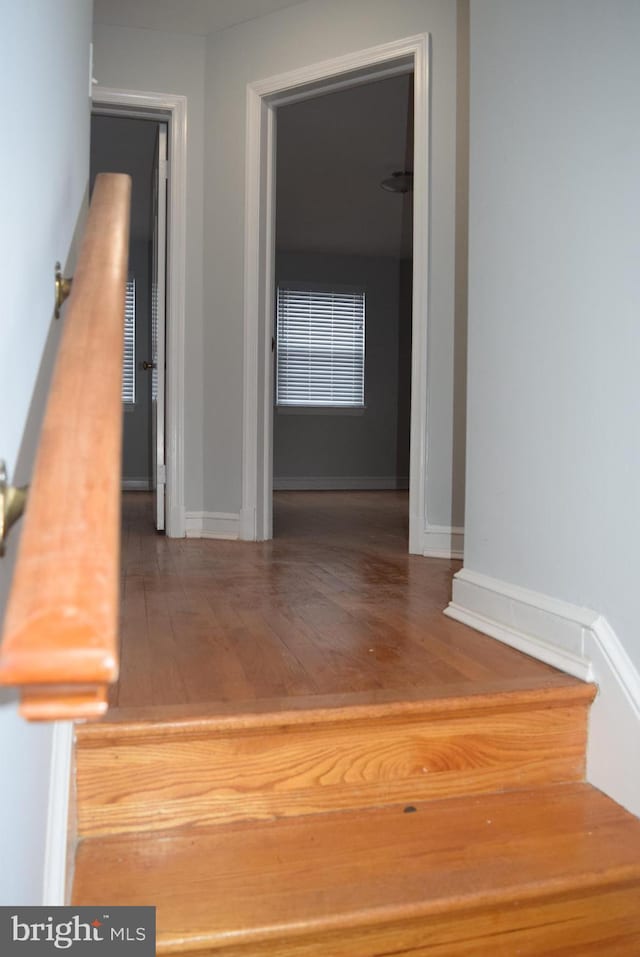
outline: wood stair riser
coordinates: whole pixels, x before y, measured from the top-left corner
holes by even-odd
[[[80,837],[201,826],[251,819],[264,819],[482,793],[583,779],[587,710],[586,702],[538,705],[509,710],[468,709],[462,717],[454,714],[384,718],[281,727],[223,730],[169,728],[145,738],[109,736],[103,741],[97,733],[79,741],[77,756],[78,829]]]

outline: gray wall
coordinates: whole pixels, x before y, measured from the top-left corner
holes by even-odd
[[[467,515],[465,565],[471,569],[598,611],[606,616],[639,668],[640,651],[637,543],[640,537],[640,132],[638,91],[640,87],[640,4],[635,0],[486,0],[471,7],[471,162]]]
[[[400,262],[390,257],[375,257],[279,253],[276,262],[277,281],[345,284],[363,288],[366,296],[365,387],[366,407],[362,413],[337,412],[322,414],[305,410],[301,413],[276,408],[274,416],[274,478],[276,482],[285,478],[367,478],[408,479],[408,469],[398,474],[399,443],[406,444],[409,427],[408,417],[399,423],[398,398],[400,373],[405,383],[410,369],[399,369],[400,301]],[[410,322],[410,312],[404,311],[404,325]]]
[[[433,57],[431,179],[431,367],[430,399],[432,415],[428,438],[430,466],[428,500],[430,522],[452,525],[453,378],[456,124],[456,4],[446,0],[331,0],[311,1],[232,28],[209,37],[206,84],[207,107],[205,244],[207,320],[204,335],[205,386],[204,404],[207,411],[204,434],[205,508],[234,513],[240,509],[242,431],[243,283],[245,128],[246,85],[250,82],[345,53],[426,31],[431,33]]]
[[[153,228],[152,223],[152,174],[158,125],[155,121],[98,115],[92,117],[90,165],[92,190],[95,177],[99,172],[124,172],[132,176],[132,194],[129,263],[129,276],[136,280],[136,402],[133,407],[127,406],[124,413],[122,474],[124,479],[150,482],[152,473],[151,410],[151,372],[142,370],[142,362],[151,358],[151,304],[150,295]]]
[[[33,0],[27,3],[3,3],[3,36],[2,69],[6,107],[3,117],[4,148],[0,153],[0,180],[3,186],[0,226],[0,260],[11,281],[4,284],[0,324],[3,360],[2,379],[4,401],[0,405],[0,457],[5,458],[10,477],[21,484],[30,480],[58,337],[65,320],[53,320],[53,280],[55,260],[61,260],[66,274],[73,274],[75,250],[85,213],[89,162],[89,49],[92,7],[90,0]],[[52,724],[29,725],[18,716],[14,691],[0,689],[0,764],[3,770],[0,793],[0,905],[42,904],[52,744]],[[20,533],[20,524],[12,531],[6,556],[0,560],[0,619],[4,614]]]
[[[410,208],[413,195],[393,194],[380,188],[380,183],[395,171],[413,167],[413,122],[408,123],[413,111],[413,77],[406,74],[353,86],[277,108],[276,217],[276,248],[290,251],[386,256],[411,255],[412,241]]]
[[[454,484],[462,485],[459,448],[464,442],[464,416],[454,416],[455,398],[463,394],[464,364],[456,347],[456,329],[465,317],[455,290],[467,280],[455,265],[456,240],[464,226],[465,202],[456,205],[457,111],[465,106],[457,98],[457,4],[447,0],[311,0],[203,38],[120,27],[95,26],[95,74],[101,85],[184,93],[189,99],[187,306],[186,405],[185,437],[187,509],[237,513],[241,505],[245,132],[247,83],[359,49],[424,32],[431,33],[432,68],[431,103],[431,250],[429,396],[431,415],[427,440],[429,467],[427,497],[429,522],[440,525],[462,525],[462,495],[454,496]]]

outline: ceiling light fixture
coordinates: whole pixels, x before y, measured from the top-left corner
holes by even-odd
[[[392,173],[391,177],[384,179],[380,184],[381,188],[389,192],[405,194],[413,190],[413,172],[408,170],[400,170]]]

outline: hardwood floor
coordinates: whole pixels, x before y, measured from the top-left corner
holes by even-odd
[[[632,955],[640,953],[640,822],[584,781],[588,715],[596,687],[562,674],[443,616],[455,563],[411,557],[406,552],[406,497],[400,493],[278,493],[275,540],[264,544],[167,539],[152,532],[149,496],[125,496],[122,674],[107,721],[76,725],[75,782],[77,845],[72,899],[75,904],[148,904],[157,906],[157,953],[194,957],[435,957]]]
[[[172,540],[153,532],[151,496],[141,492],[123,495],[122,639],[120,680],[112,692],[111,721],[130,716],[130,709],[170,708],[185,714],[203,704],[283,707],[283,703],[304,707],[462,694],[571,681],[548,667],[441,615],[450,595],[451,577],[461,563],[410,556],[407,552],[407,495],[402,492],[280,492],[275,495],[274,516],[275,540],[263,544],[189,539]]]

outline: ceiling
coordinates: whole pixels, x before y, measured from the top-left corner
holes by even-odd
[[[394,171],[412,167],[412,144],[408,145],[408,118],[411,100],[411,76],[404,75],[368,83],[279,108],[277,112],[277,219],[276,240],[279,250],[407,257],[411,255],[411,192],[405,196],[384,191],[379,183]]]
[[[108,25],[152,29],[161,31],[206,35],[305,1],[301,0],[94,0],[94,22]]]

